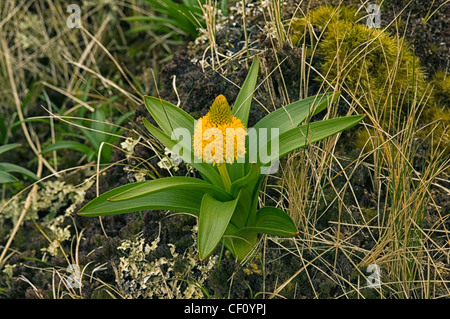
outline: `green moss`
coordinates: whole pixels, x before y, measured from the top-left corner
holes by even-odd
[[[325,5],[307,13],[303,18],[294,18],[291,22],[291,27],[292,31],[291,36],[292,43],[297,45],[300,44],[310,27],[317,28],[321,31],[330,24],[334,23],[340,20],[347,21],[351,21],[355,22],[361,18],[361,14],[358,14],[355,8],[344,6],[336,7],[329,5]]]
[[[377,143],[374,143],[374,139],[376,139],[377,138],[373,128],[365,129],[367,128],[358,128],[356,131],[354,140],[353,141],[353,145],[357,148],[361,150],[363,150],[367,152],[372,151]]]
[[[119,234],[121,238],[121,239],[125,239],[134,238],[139,235],[139,234],[142,230],[143,225],[143,221],[141,219],[137,219],[132,221],[128,223],[121,229]]]
[[[432,143],[435,147],[442,138],[439,148],[448,145],[448,105],[450,105],[450,78],[443,72],[437,72],[429,82],[419,59],[413,52],[404,38],[382,29],[367,28],[364,18],[354,8],[346,6],[322,6],[310,12],[305,16],[292,21],[292,37],[293,43],[309,45],[309,55],[314,50],[316,65],[322,76],[316,76],[316,80],[321,83],[325,80],[333,87],[341,90],[348,100],[357,100],[362,107],[375,113],[379,125],[385,130],[395,129],[392,123],[401,123],[405,117],[414,100],[420,103],[426,103],[421,119],[422,126],[434,121],[439,124],[434,133]],[[356,147],[370,150],[375,146],[370,142],[366,143],[372,135],[366,131],[360,131],[357,138],[353,140]],[[422,131],[423,138],[429,134],[433,126],[429,126]]]
[[[433,87],[433,93],[431,97],[433,105],[443,106],[441,107],[448,109],[450,106],[450,77],[441,70],[436,72],[433,76],[431,83]]]
[[[381,30],[368,28],[367,26],[346,21],[338,21],[329,27],[327,34],[319,47],[318,52],[323,59],[321,69],[331,83],[336,85],[339,81],[352,93],[363,101],[365,94],[380,109],[387,107],[391,102],[385,98],[391,96],[393,105],[402,100],[401,96],[406,92],[406,94],[417,91],[419,97],[425,93],[424,73],[421,68],[419,60],[409,49],[402,39],[392,36]]]
[[[423,113],[422,118],[423,123],[433,123],[425,129],[420,132],[422,138],[427,138],[428,133],[433,135],[430,137],[432,146],[443,152],[444,157],[450,154],[449,144],[450,146],[450,108],[442,106],[437,105],[433,105],[428,107]]]
[[[378,214],[378,213],[377,209],[363,208],[361,208],[361,211],[364,217],[364,220],[367,221],[374,220]]]
[[[418,59],[409,48],[404,39],[380,29],[373,29],[357,21],[364,21],[354,8],[345,6],[336,7],[324,6],[316,9],[303,18],[294,20],[292,37],[293,43],[297,43],[307,35],[307,26],[312,26],[316,36],[311,37],[311,44],[315,45],[316,38],[322,34],[317,45],[316,55],[320,57],[319,68],[322,74],[331,85],[340,87],[351,95],[362,101],[368,100],[381,109],[387,106],[392,101],[387,101],[386,97],[391,95],[394,106],[398,101],[405,100],[400,97],[405,93],[417,92],[418,96],[422,96],[426,90],[425,74],[421,67]],[[324,80],[318,77],[319,82]]]
[[[436,123],[431,125],[429,130],[425,130],[422,134],[424,135],[434,128],[432,142],[433,147],[438,147],[444,150],[446,156],[448,156],[450,152],[448,145],[450,144],[450,131],[449,133],[450,125],[450,77],[442,71],[438,71],[434,75],[431,81],[431,84],[433,88],[432,94],[430,97],[430,105],[423,113],[422,118],[424,123]]]

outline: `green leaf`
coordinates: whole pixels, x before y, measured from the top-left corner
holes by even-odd
[[[145,210],[170,210],[176,212],[190,213],[197,216],[200,212],[200,204],[205,193],[200,191],[184,190],[174,189],[164,190],[135,198],[113,202],[108,199],[139,185],[146,182],[136,182],[119,187],[104,193],[88,203],[77,213],[82,216],[99,216],[135,212]]]
[[[19,173],[23,175],[28,177],[33,180],[36,181],[39,179],[33,172],[25,168],[15,164],[9,163],[0,163],[0,171],[6,172],[9,173]]]
[[[176,21],[172,19],[168,18],[161,17],[155,16],[129,16],[131,17],[126,17],[122,19],[123,21],[132,22],[144,22],[142,21],[148,22],[165,23],[175,25],[176,23]]]
[[[290,216],[285,212],[275,207],[267,206],[262,208],[257,212],[256,217],[256,222],[254,226],[249,225],[249,227],[243,228],[247,231],[254,231],[258,233],[262,233],[270,235],[285,237],[292,237],[298,234],[298,230],[296,226]]]
[[[6,172],[2,171],[0,171],[0,184],[4,184],[16,182],[19,181],[14,176]]]
[[[126,30],[126,34],[129,35],[145,31],[154,31],[162,33],[166,32],[167,33],[171,31],[170,28],[166,27],[163,25],[152,23],[148,23],[150,24],[141,24],[135,27],[130,28],[127,32]]]
[[[0,144],[2,144],[6,143],[7,132],[7,128],[6,126],[3,118],[0,118]]]
[[[232,181],[233,182],[240,179],[244,176],[246,168],[247,167],[248,167],[247,163],[239,163],[235,162],[231,164],[227,163],[226,164],[227,170],[229,174],[231,182]]]
[[[245,186],[240,189],[239,198],[235,211],[232,217],[230,222],[234,225],[239,228],[244,227],[247,223],[250,212],[252,207],[251,194],[247,187]]]
[[[125,113],[118,118],[115,122],[115,126],[111,126],[112,128],[112,130],[110,130],[114,133],[120,132],[122,128],[118,127],[124,123],[127,119],[131,118],[135,113],[136,112],[133,111]],[[109,137],[111,138],[115,138],[117,137],[111,136]]]
[[[291,129],[280,135],[280,139],[279,144],[280,148],[279,152],[280,154],[280,158],[294,150],[304,146],[309,143],[313,143],[321,140],[336,134],[352,127],[359,123],[363,119],[364,115],[355,115],[351,116],[336,118],[311,123],[298,127],[300,128]]]
[[[191,190],[194,192],[202,192],[205,194],[209,194],[215,198],[224,201],[233,199],[232,197],[221,188],[220,188],[202,180],[194,178],[181,176],[174,176],[147,181],[137,186],[110,197],[108,200],[112,202],[116,202],[136,198],[154,193],[172,189],[179,190]]]
[[[53,151],[68,149],[80,152],[84,154],[89,155],[94,152],[90,147],[84,144],[74,141],[59,141],[44,148],[41,152],[43,154]]]
[[[110,124],[109,126],[106,122],[106,116],[103,110],[99,109],[97,109],[93,112],[92,116],[91,127],[93,129],[90,133],[93,139],[92,141],[91,141],[97,150],[100,148],[101,143],[107,141],[109,138]]]
[[[13,144],[8,144],[0,146],[0,155],[13,149],[17,148],[21,146],[21,144],[15,143],[11,143]]]
[[[193,157],[192,148],[184,148],[191,150],[186,154],[178,154],[183,160],[195,169],[200,172],[203,178],[217,186],[223,187],[223,183],[221,178],[219,174],[210,164],[206,163],[197,163],[193,162]],[[161,142],[166,147],[172,151],[174,147],[178,142],[171,139],[169,135],[165,133],[161,130],[157,128],[144,118],[143,119],[144,125],[151,135]]]
[[[259,59],[255,56],[246,78],[234,103],[232,110],[234,116],[240,119],[244,126],[247,127],[249,115],[249,113],[256,84],[259,70]]]
[[[257,212],[255,225],[239,228],[232,224],[229,225],[225,234],[224,241],[225,246],[229,249],[238,260],[241,261],[254,249],[257,242],[258,234],[262,233],[275,236],[288,237],[292,237],[298,234],[297,228],[288,214],[277,208],[268,206],[262,208]]]
[[[150,4],[153,10],[166,15],[173,21],[172,25],[179,28],[186,33],[190,34],[195,37],[198,33],[197,27],[199,27],[197,20],[202,20],[201,13],[202,13],[197,1],[196,6],[188,6],[176,3],[170,0],[159,1],[151,0],[144,0]],[[196,20],[192,15],[192,13],[196,14],[197,18]]]
[[[152,124],[145,118],[142,118],[143,123],[146,128],[153,137],[154,137],[161,143],[166,147],[171,150],[172,150],[177,143],[179,143],[179,141],[172,140],[170,136],[160,129],[156,127]],[[181,157],[184,161],[189,163],[192,162],[193,157],[192,156],[192,148],[186,148],[191,151],[186,154],[183,151],[183,154],[176,154]]]
[[[233,105],[232,112],[235,117],[239,118],[244,126],[247,127],[248,123],[249,113],[251,107],[253,95],[255,88],[257,80],[259,69],[259,61],[257,56],[255,56],[246,78]],[[245,163],[235,163],[232,165],[227,165],[227,167],[231,181],[234,181],[243,177],[245,170],[247,166]]]
[[[293,129],[291,129],[279,135],[279,140],[278,157],[280,159],[289,153],[308,144],[316,142],[331,136],[354,126],[362,120],[364,116],[362,115],[356,115],[352,116],[343,117],[320,121],[306,124]],[[262,166],[268,163],[262,163],[255,157],[259,154],[252,154],[250,162],[257,162]],[[272,141],[269,141],[265,146],[270,151]]]
[[[144,96],[144,102],[146,107],[152,117],[165,133],[170,136],[175,128],[186,128],[193,136],[194,126],[194,118],[184,111],[178,107],[168,102],[158,98],[148,96]]]
[[[203,260],[211,254],[221,240],[229,224],[236,207],[239,198],[234,199],[236,200],[222,202],[215,199],[207,193],[203,198],[201,205],[198,226],[198,248],[200,260]]]
[[[260,174],[260,167],[255,163],[251,163],[250,165],[250,169],[247,175],[246,175],[240,179],[237,180],[232,183],[230,192],[233,197],[235,197],[239,194],[240,190],[242,187],[250,185],[249,188],[250,191],[253,192],[254,185]]]
[[[261,186],[266,175],[262,174],[252,183],[252,185],[248,187],[253,187],[253,192],[251,196],[251,205],[252,205],[250,210],[248,220],[246,225],[251,224],[251,225],[255,223],[256,215],[259,203],[259,197],[261,190]]]
[[[330,104],[338,98],[339,94],[328,93],[324,93],[316,96],[309,97],[295,102],[281,108],[267,115],[259,121],[253,126],[254,129],[267,128],[279,128],[279,134],[296,127],[300,124],[307,118],[320,112],[327,108]]]
[[[237,233],[239,229],[230,223],[224,235],[223,242],[226,247],[233,255],[238,261],[242,261],[245,257],[249,255],[251,251],[255,248],[258,239],[257,232],[243,232]],[[238,237],[234,234],[238,233]]]

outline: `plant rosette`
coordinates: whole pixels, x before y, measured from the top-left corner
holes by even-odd
[[[196,215],[198,222],[198,252],[200,260],[206,259],[215,249],[220,242],[233,254],[237,261],[243,261],[255,249],[259,234],[286,237],[295,237],[298,233],[298,229],[288,213],[276,207],[258,205],[262,182],[266,174],[273,173],[280,159],[297,149],[331,136],[356,125],[363,119],[362,114],[312,122],[308,122],[310,118],[325,109],[338,98],[338,93],[324,93],[298,101],[278,109],[264,117],[251,128],[247,128],[248,118],[259,69],[259,60],[255,57],[248,74],[232,108],[222,94],[217,97],[211,107],[209,113],[197,121],[177,106],[157,98],[148,96],[144,97],[145,106],[159,127],[154,126],[143,117],[143,122],[150,134],[183,160],[199,172],[202,178],[176,176],[127,184],[106,192],[86,204],[77,214],[84,216],[100,216],[148,210],[168,210]]]

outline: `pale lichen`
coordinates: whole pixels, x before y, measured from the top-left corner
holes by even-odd
[[[44,182],[44,187],[39,188],[37,195],[32,198],[32,203],[24,220],[37,219],[39,211],[45,211],[49,212],[50,217],[53,217],[62,210],[64,210],[64,215],[69,215],[75,212],[77,205],[83,202],[86,190],[92,186],[93,181],[88,181],[78,186],[65,183],[64,181],[55,180]],[[16,196],[8,202],[5,201],[1,203],[2,211],[0,218],[7,219],[11,219],[15,225],[15,223],[19,217],[24,205],[24,199],[20,196]]]
[[[47,229],[51,230],[52,236],[52,240],[48,247],[41,248],[41,251],[46,252],[55,257],[58,253],[62,242],[63,242],[71,238],[70,225],[63,227],[61,226],[65,218],[64,214],[53,219],[47,224]]]
[[[94,181],[88,181],[80,185],[72,185],[59,180],[45,181],[44,186],[39,189],[36,196],[32,197],[32,203],[25,216],[24,220],[39,220],[38,212],[47,212],[46,218],[41,218],[40,224],[43,229],[48,229],[49,246],[43,248],[40,250],[53,256],[57,255],[60,248],[61,243],[71,238],[70,225],[64,225],[66,218],[74,213],[77,206],[83,202],[85,197],[85,193],[92,185]],[[9,202],[2,205],[0,207],[4,206],[0,218],[4,222],[10,219],[15,226],[24,207],[25,202],[21,196],[17,196]]]
[[[204,298],[204,293],[201,287],[207,279],[210,272],[217,262],[217,256],[213,256],[206,262],[199,262],[197,255],[196,246],[194,245],[184,251],[183,253],[177,252],[177,248],[174,244],[168,243],[161,243],[159,236],[149,244],[142,235],[141,235],[133,239],[125,239],[117,249],[123,254],[115,270],[117,277],[117,283],[121,290],[122,295],[128,298],[146,298],[169,299],[173,298],[182,299],[187,299]],[[160,245],[167,245],[170,253],[169,257],[149,258],[150,253],[156,250]],[[177,267],[181,261],[184,267]],[[194,231],[191,236],[195,237]]]
[[[171,168],[175,172],[179,170],[179,165],[182,161],[180,156],[169,149],[165,147],[164,155],[157,164],[160,168],[170,170]]]
[[[126,158],[129,159],[132,155],[134,151],[135,146],[139,143],[140,138],[138,139],[134,139],[130,137],[128,137],[124,141],[120,143],[121,147],[125,152]]]
[[[14,264],[10,265],[12,264],[6,264],[3,268],[3,272],[7,278],[12,278],[13,276],[13,272],[17,265]]]

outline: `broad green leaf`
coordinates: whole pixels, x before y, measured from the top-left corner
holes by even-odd
[[[259,70],[259,59],[255,56],[246,78],[235,101],[233,106],[232,111],[235,117],[239,118],[245,127],[247,127],[249,115],[249,113],[256,84]]]
[[[215,185],[223,188],[223,183],[221,178],[219,174],[210,164],[206,163],[197,163],[193,162],[193,157],[192,148],[188,147],[192,151],[178,155],[187,163],[195,169],[200,172],[203,178]],[[168,148],[168,149],[173,150],[174,146],[179,142],[171,139],[169,135],[165,133],[161,130],[157,128],[144,118],[143,119],[144,125],[151,135],[153,136]]]
[[[10,143],[12,144],[8,144],[0,146],[0,155],[13,149],[17,148],[21,146],[21,144],[15,143]]]
[[[241,262],[255,247],[257,241],[258,235],[262,233],[275,236],[288,237],[292,237],[298,234],[298,231],[294,223],[288,214],[277,208],[267,206],[269,207],[264,207],[257,212],[256,223],[252,226],[250,226],[239,228],[232,224],[229,225],[224,236],[224,244],[233,254]]]
[[[279,134],[296,127],[304,121],[305,119],[322,111],[334,101],[338,98],[339,94],[325,93],[310,97],[300,100],[278,109],[275,111],[267,115],[259,121],[253,126],[254,129],[267,128],[279,128]]]
[[[230,178],[231,181],[233,182],[240,179],[244,176],[246,167],[248,166],[247,163],[238,163],[236,162],[231,164],[227,163],[226,165]]]
[[[6,141],[7,132],[7,128],[4,122],[3,118],[0,118],[0,144],[4,144]]]
[[[253,95],[255,88],[257,80],[259,69],[259,61],[257,57],[255,57],[250,68],[246,78],[233,105],[232,112],[235,117],[239,118],[244,126],[247,127],[248,123],[249,113],[251,107]],[[231,181],[237,180],[243,177],[245,173],[245,169],[247,165],[240,163],[235,163],[235,164],[227,166]]]
[[[177,26],[185,32],[190,34],[195,37],[198,33],[197,27],[199,27],[198,22],[198,17],[197,19],[192,16],[192,11],[196,11],[199,15],[201,13],[201,9],[200,11],[197,4],[197,10],[196,7],[187,8],[186,6],[170,1],[165,0],[163,3],[167,10],[169,16],[177,22],[176,26]]]
[[[190,34],[195,37],[198,33],[197,26],[198,28],[198,18],[196,20],[192,15],[193,13],[198,16],[202,13],[197,1],[196,6],[190,6],[188,7],[184,5],[176,3],[170,0],[159,1],[151,0],[144,0],[149,3],[154,11],[161,13],[170,17],[173,21],[172,25],[181,29],[186,33]]]
[[[101,143],[107,141],[109,138],[109,134],[111,126],[106,123],[106,116],[103,110],[99,109],[97,109],[93,112],[92,116],[91,127],[93,129],[90,133],[93,139],[93,144],[97,150],[99,148],[101,144]]]
[[[232,217],[230,222],[237,227],[240,228],[245,226],[247,222],[249,214],[251,210],[252,203],[251,198],[251,194],[247,187],[245,186],[244,186],[240,188],[239,199],[234,213]]]
[[[0,163],[0,171],[6,172],[9,173],[19,173],[23,175],[28,177],[33,180],[36,181],[39,179],[33,172],[25,168],[15,164],[9,163]]]
[[[249,190],[252,192],[253,191],[253,187],[260,174],[260,168],[256,163],[252,163],[251,165],[250,163],[250,168],[248,174],[241,178],[242,179],[237,180],[232,183],[230,192],[233,197],[236,197],[239,193],[240,189],[245,186],[249,186]]]
[[[294,150],[304,146],[309,143],[313,143],[321,140],[336,134],[352,127],[359,123],[363,119],[364,115],[353,115],[355,116],[350,116],[330,119],[311,123],[292,129],[281,134],[279,144],[280,148],[279,153],[281,158]]]
[[[9,183],[16,182],[19,180],[12,175],[6,172],[0,170],[0,184],[5,184]]]
[[[172,150],[177,143],[179,143],[178,141],[172,140],[170,136],[160,129],[156,127],[152,124],[145,118],[142,118],[143,123],[146,128],[153,137],[154,137],[161,143],[166,147],[171,150]],[[186,152],[186,155],[183,151],[183,154],[176,154],[179,156],[186,162],[188,163],[192,162],[193,158],[192,156],[192,148],[188,148],[188,150],[191,150],[190,152]]]
[[[59,141],[44,148],[41,152],[43,154],[53,151],[58,150],[68,149],[76,151],[89,155],[93,153],[93,149],[86,145],[75,141]]]
[[[205,0],[200,0],[202,1],[196,0],[182,0],[183,3],[185,7],[191,9],[189,10],[193,10],[198,11],[199,9],[199,4],[201,5],[205,3]]]
[[[306,124],[290,130],[286,131],[279,136],[279,142],[278,157],[280,159],[289,153],[308,144],[316,142],[348,129],[356,125],[362,120],[364,116],[360,115],[343,117],[320,121]],[[253,154],[252,158],[250,158],[250,162],[258,162],[262,167],[264,163],[259,163],[260,159],[254,156],[258,154]],[[271,140],[265,146],[269,151],[271,148]]]
[[[104,193],[88,203],[77,213],[82,216],[100,216],[134,212],[146,210],[170,210],[176,212],[190,213],[197,216],[200,212],[200,206],[202,199],[205,194],[204,192],[188,190],[182,190],[174,189],[164,190],[139,197],[116,202],[108,201],[108,199],[139,185],[146,182],[136,182],[119,187]]]
[[[225,246],[233,255],[238,261],[242,261],[255,247],[258,239],[257,233],[253,232],[245,232],[237,233],[239,229],[230,223],[224,235],[223,242]],[[238,233],[238,237],[234,234]]]
[[[254,226],[250,225],[244,229],[247,231],[254,231],[258,233],[262,233],[270,235],[286,237],[292,237],[298,234],[298,230],[290,216],[285,212],[275,207],[267,206],[262,208],[257,212],[256,217],[256,222]]]
[[[265,175],[261,174],[256,180],[249,185],[249,188],[252,188],[251,201],[251,207],[248,218],[247,223],[248,224],[254,224],[255,222],[259,201],[259,197],[262,183],[265,177]]]
[[[165,23],[175,25],[176,23],[176,21],[172,19],[163,17],[153,16],[129,16],[131,17],[127,17],[123,18],[123,21],[132,22],[144,22],[142,21],[148,22]],[[155,25],[155,23],[152,24]]]
[[[168,102],[158,98],[148,96],[144,96],[144,102],[146,107],[152,117],[165,133],[170,136],[172,135],[172,131],[177,128],[186,128],[192,135],[194,130],[194,118],[184,111],[178,107]]]
[[[239,197],[231,201],[222,202],[215,199],[207,193],[203,198],[201,205],[198,226],[198,245],[199,257],[202,261],[211,254],[221,240],[236,208]]]
[[[126,33],[127,35],[141,32],[146,31],[154,31],[163,33],[164,32],[170,32],[171,30],[163,24],[148,23],[144,24],[141,24],[135,27],[130,28]]]
[[[227,201],[233,198],[221,188],[220,188],[202,180],[195,178],[180,176],[174,176],[147,181],[137,186],[110,197],[108,200],[114,202],[132,199],[158,192],[172,189],[179,190],[191,190],[194,192],[202,192],[205,194],[209,194],[219,200]]]

